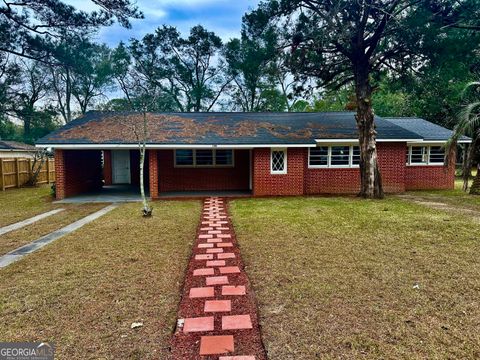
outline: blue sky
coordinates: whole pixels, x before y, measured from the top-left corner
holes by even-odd
[[[183,35],[187,35],[191,27],[199,24],[216,33],[225,41],[239,36],[241,27],[241,19],[244,13],[256,7],[260,0],[137,0],[137,5],[144,13],[145,19],[132,21],[132,29],[126,29],[116,24],[110,27],[101,29],[97,37],[100,42],[104,42],[111,46],[115,46],[120,41],[127,41],[131,38],[140,38],[164,24],[175,26]],[[88,0],[66,0],[64,1],[84,11],[91,11],[96,9],[96,5]]]

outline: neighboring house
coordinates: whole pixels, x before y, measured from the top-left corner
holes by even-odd
[[[241,190],[257,196],[328,194],[353,194],[359,191],[359,153],[355,115],[351,112],[326,112],[320,113],[164,113],[148,114],[147,162],[145,179],[153,199],[172,192],[193,191],[218,191]],[[57,195],[59,199],[93,189],[105,184],[139,184],[139,155],[136,134],[142,133],[143,115],[138,113],[114,112],[90,112],[39,140],[37,146],[55,148],[56,182]],[[454,187],[454,161],[444,167],[444,144],[452,134],[450,130],[417,118],[384,118],[376,117],[378,156],[385,191],[391,193],[414,189],[449,189]],[[462,138],[461,142],[468,142],[469,138]]]
[[[0,158],[33,158],[35,154],[38,150],[37,148],[31,145],[19,142],[13,141],[6,141],[0,140]]]

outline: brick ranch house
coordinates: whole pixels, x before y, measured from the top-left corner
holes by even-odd
[[[354,112],[326,112],[315,113],[148,113],[147,118],[148,135],[145,174],[146,186],[152,199],[178,192],[223,191],[243,191],[254,196],[329,194],[353,194],[359,192],[359,152]],[[55,151],[56,181],[56,197],[61,199],[114,184],[139,184],[139,154],[136,134],[143,132],[143,114],[118,112],[90,112],[38,141],[37,147],[52,147]],[[385,192],[395,193],[418,189],[450,189],[454,187],[455,161],[444,167],[444,145],[451,135],[450,130],[417,118],[377,118],[378,154]],[[461,142],[470,142],[466,137]]]

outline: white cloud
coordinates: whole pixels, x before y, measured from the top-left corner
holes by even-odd
[[[97,11],[101,9],[99,6],[88,0],[64,0],[64,3],[74,6],[76,9],[81,10],[86,12],[90,12]]]

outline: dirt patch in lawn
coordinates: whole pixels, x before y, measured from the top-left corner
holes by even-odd
[[[169,354],[169,340],[175,326],[177,305],[179,301],[181,284],[190,253],[200,212],[200,204],[196,202],[160,202],[154,202],[154,216],[149,219],[141,218],[139,204],[124,204],[110,213],[0,271],[0,339],[7,341],[47,341],[56,343],[58,359],[166,359]],[[131,330],[132,322],[142,322],[143,326]]]
[[[429,196],[423,196],[411,194],[404,194],[400,195],[396,195],[400,198],[409,201],[435,209],[443,210],[455,213],[464,215],[471,216],[474,221],[480,222],[480,211],[475,209],[469,208],[464,205],[457,202],[452,203],[451,199],[444,197],[437,197],[433,195]]]
[[[395,198],[378,201],[338,198],[286,198],[282,199],[247,199],[234,201],[231,207],[235,228],[248,275],[258,300],[261,327],[268,358],[274,360],[305,359],[423,359],[427,358],[480,359],[480,263],[477,258],[480,251],[480,225],[465,216],[430,208]]]
[[[81,205],[69,205],[63,207],[65,210],[35,223],[14,231],[1,235],[0,236],[0,255],[6,254],[6,253],[26,244],[76,221],[106,206],[108,204],[83,204]]]

